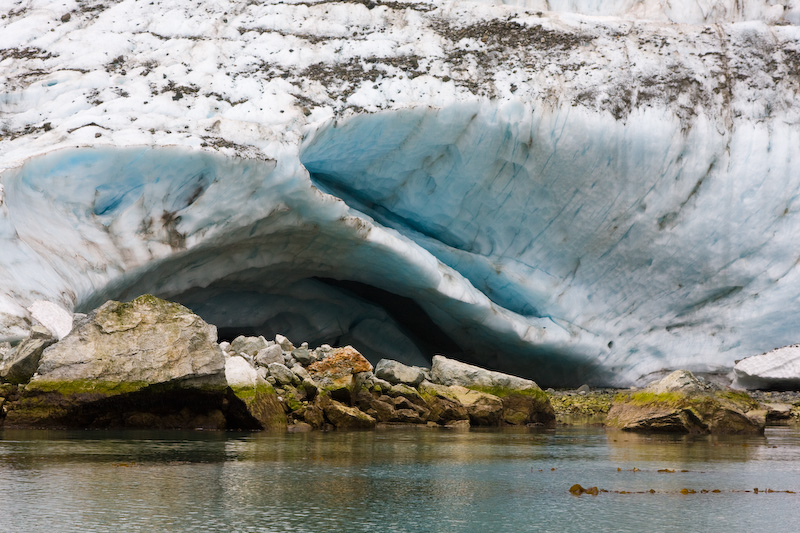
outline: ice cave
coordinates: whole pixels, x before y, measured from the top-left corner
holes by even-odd
[[[128,300],[146,292],[183,303],[216,326],[223,340],[242,334],[285,335],[297,343],[354,345],[374,362],[383,357],[426,366],[435,353],[534,379],[544,386],[634,384],[659,371],[680,368],[711,372],[730,368],[737,359],[798,342],[800,199],[800,3],[744,2],[741,9],[702,10],[703,1],[681,11],[652,0],[605,3],[609,12],[598,12],[600,2],[336,2],[233,4],[173,2],[168,11],[125,0],[60,20],[60,2],[31,1],[26,16],[0,22],[0,339],[22,339],[32,320],[27,309],[36,300],[53,301],[75,312],[86,312],[109,299]],[[100,38],[107,44],[101,52],[88,50]]]

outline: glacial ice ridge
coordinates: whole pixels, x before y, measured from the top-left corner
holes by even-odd
[[[32,0],[0,21],[0,332],[0,341],[23,338],[32,319],[26,308],[41,299],[78,311],[145,293],[179,301],[219,327],[221,337],[282,332],[297,343],[354,345],[375,363],[381,356],[427,367],[434,352],[531,378],[543,385],[632,384],[664,368],[709,371],[732,366],[736,359],[796,342],[795,318],[800,298],[795,235],[800,233],[799,37],[793,2],[785,3],[782,19],[759,16],[677,24],[668,17],[640,17],[637,11],[595,13],[590,2],[573,2],[572,12],[539,11],[542,7],[468,2],[305,2],[301,3],[185,2],[148,6],[132,1],[67,4]]]

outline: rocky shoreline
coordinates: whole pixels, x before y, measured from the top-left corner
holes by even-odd
[[[585,385],[576,390],[544,391],[533,381],[473,366],[437,355],[429,368],[410,366],[385,358],[374,366],[353,347],[294,345],[288,338],[238,337],[230,342],[217,343],[217,329],[181,305],[145,295],[127,303],[110,301],[88,315],[76,315],[71,328],[64,328],[65,317],[41,318],[42,326],[33,326],[29,337],[14,347],[0,346],[0,428],[112,428],[289,430],[298,431],[414,426],[453,428],[551,426],[558,424],[595,424],[632,431],[664,431],[690,433],[761,433],[766,423],[792,423],[800,421],[800,393],[758,392],[752,395],[712,384],[680,370],[640,390],[592,389]]]

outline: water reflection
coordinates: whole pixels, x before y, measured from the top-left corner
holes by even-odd
[[[67,432],[0,432],[0,531],[116,531],[122,523],[130,530],[353,531],[477,531],[564,530],[641,531],[641,516],[647,516],[650,529],[704,529],[715,531],[761,527],[775,516],[793,516],[800,500],[787,494],[744,494],[733,491],[755,487],[797,491],[800,477],[800,433],[792,428],[769,430],[766,437],[728,437],[642,436],[593,428],[560,428],[556,430],[479,431],[455,432],[419,428],[368,432],[299,433]],[[656,490],[654,496],[610,494],[573,497],[566,490],[574,483],[620,491]],[[721,488],[713,501],[699,490]],[[694,497],[680,495],[684,486],[699,491]],[[673,473],[658,473],[663,468],[676,469]],[[780,522],[769,529],[782,531]]]

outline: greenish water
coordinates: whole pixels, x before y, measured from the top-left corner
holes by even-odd
[[[295,434],[281,433],[144,432],[61,432],[0,430],[0,531],[473,531],[488,532],[507,531],[798,531],[800,527],[800,432],[793,428],[768,428],[765,437],[717,437],[639,436],[590,428],[535,431],[458,431],[417,429]],[[594,496],[573,496],[567,491],[574,483],[612,491]],[[635,492],[653,489],[656,493],[620,494],[613,491]],[[696,494],[680,494],[682,488],[697,490]],[[659,473],[658,469],[676,469],[675,473]]]

